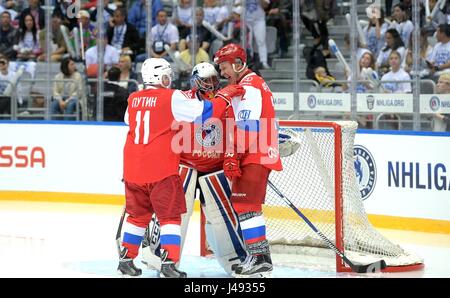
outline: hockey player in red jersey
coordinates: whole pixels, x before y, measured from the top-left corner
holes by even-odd
[[[278,149],[278,129],[276,120],[272,93],[264,80],[249,69],[246,64],[246,53],[238,44],[229,44],[216,51],[213,61],[219,66],[221,75],[227,79],[230,85],[238,84],[246,90],[245,95],[241,98],[232,100],[232,107],[227,110],[227,131],[229,131],[229,122],[235,122],[234,131],[227,132],[227,145],[223,167],[226,176],[232,180],[232,188],[231,201],[235,210],[239,217],[240,224],[249,255],[241,264],[233,266],[234,275],[240,277],[268,277],[273,269],[268,242],[266,238],[266,228],[261,206],[265,200],[267,182],[271,170],[281,171],[282,167]]]
[[[180,257],[180,230],[181,214],[186,213],[186,207],[181,180],[178,171],[180,156],[172,150],[172,141],[177,132],[173,128],[181,121],[192,122],[198,119],[205,121],[210,118],[219,118],[233,97],[241,97],[245,92],[242,87],[236,85],[227,87],[219,91],[212,101],[201,101],[191,98],[189,93],[170,89],[172,73],[171,65],[164,59],[149,58],[143,63],[141,71],[146,89],[131,94],[128,100],[128,106],[125,116],[125,122],[130,125],[124,149],[124,174],[126,205],[126,211],[129,215],[123,226],[123,235],[121,255],[118,270],[123,274],[135,276],[141,275],[142,271],[134,266],[133,260],[137,255],[146,228],[154,212],[158,218],[161,226],[161,267],[160,276],[165,277],[186,277],[186,273],[179,271],[175,266]]]
[[[216,259],[226,272],[231,274],[231,266],[240,263],[238,259],[244,259],[247,255],[240,231],[238,219],[230,203],[231,188],[222,170],[223,166],[224,146],[225,118],[220,119],[211,119],[205,122],[194,122],[184,127],[183,140],[190,146],[184,146],[180,156],[180,176],[184,186],[187,212],[182,214],[181,229],[181,252],[183,249],[183,245],[188,235],[186,235],[189,221],[193,211],[196,189],[200,189],[200,202],[206,219],[205,224],[206,236],[209,247],[213,252]],[[209,63],[200,63],[193,68],[191,79],[191,88],[190,93],[200,100],[212,100],[219,88],[219,76],[214,66]],[[158,219],[153,217],[142,241],[142,261],[150,269],[156,269],[160,267],[159,249],[160,245],[160,231]]]

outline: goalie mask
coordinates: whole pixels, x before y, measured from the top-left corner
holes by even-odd
[[[203,62],[198,64],[193,68],[190,81],[191,85],[191,88],[194,88],[204,93],[209,92],[217,91],[219,88],[219,81],[218,74],[215,68],[211,63]]]
[[[173,73],[172,68],[169,62],[164,59],[160,58],[149,58],[144,61],[141,68],[141,72],[143,81],[145,85],[160,85],[165,88],[170,88],[172,80]]]

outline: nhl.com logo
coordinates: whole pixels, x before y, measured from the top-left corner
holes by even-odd
[[[440,106],[441,106],[440,99],[438,97],[434,96],[432,96],[429,101],[430,108],[432,111],[436,111],[439,110]]]
[[[315,96],[313,95],[309,95],[311,96],[308,96],[307,100],[307,104],[310,109],[314,109],[315,108],[317,104],[317,100]]]
[[[356,177],[361,195],[362,199],[365,200],[370,196],[373,191],[375,187],[377,177],[375,160],[368,149],[360,145],[355,145],[353,151],[354,149],[354,162]]]

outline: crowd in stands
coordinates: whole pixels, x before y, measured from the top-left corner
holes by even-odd
[[[151,10],[151,49],[146,50],[147,18],[147,0],[104,0],[103,23],[97,21],[97,0],[82,0],[80,9],[76,10],[77,14],[73,16],[72,0],[51,0],[52,7],[50,28],[45,28],[45,0],[0,0],[0,54],[9,61],[23,61],[46,62],[49,56],[52,62],[61,63],[61,71],[58,78],[72,76],[70,69],[73,62],[79,62],[84,57],[88,77],[97,77],[97,54],[99,46],[103,47],[105,78],[110,80],[108,71],[114,67],[119,71],[118,85],[129,93],[138,89],[138,76],[134,70],[136,65],[150,56],[166,58],[169,62],[183,64],[179,69],[180,79],[189,74],[194,64],[211,61],[215,41],[224,44],[241,41],[241,31],[246,33],[247,51],[251,68],[257,70],[271,69],[266,40],[266,28],[271,25],[277,29],[277,58],[289,58],[289,47],[292,43],[293,1],[283,0],[245,0],[245,29],[241,21],[243,10],[241,0],[197,0],[195,7],[195,28],[193,28],[193,14],[194,4],[192,0],[179,0],[175,6],[172,0],[153,0]],[[420,1],[420,24],[412,23],[412,0],[385,0],[383,7],[367,4],[367,18],[360,15],[365,43],[359,42],[357,51],[358,71],[354,74],[347,70],[345,75],[348,80],[358,78],[357,92],[367,92],[375,89],[390,93],[411,92],[411,82],[394,83],[398,80],[411,80],[414,73],[412,49],[414,44],[413,33],[415,26],[420,26],[420,53],[419,74],[421,78],[430,78],[437,82],[439,75],[450,70],[450,1],[429,0],[429,9],[425,9],[425,1]],[[338,13],[338,7],[344,0],[300,0],[300,20],[306,29],[302,31],[302,35],[311,35],[313,39],[308,51],[316,52],[325,60],[333,56],[328,44],[330,38],[329,29]],[[329,87],[340,87],[343,92],[349,91],[349,84],[334,84],[335,77],[325,64],[313,64],[307,54],[302,61],[309,63],[307,77]],[[54,93],[52,111],[63,113],[65,109],[72,113],[71,104],[61,104],[61,95]],[[73,51],[77,46],[76,34],[83,28],[82,44],[83,55],[74,55]],[[47,31],[51,30],[51,45],[48,50],[45,43]],[[76,102],[76,96],[62,95],[63,101]],[[220,38],[209,29],[210,25],[225,38]],[[428,17],[425,12],[433,10],[438,5],[437,12]],[[99,24],[103,26],[103,37],[98,34]],[[432,46],[429,41],[432,36],[435,40]],[[380,80],[391,81],[380,84]]]

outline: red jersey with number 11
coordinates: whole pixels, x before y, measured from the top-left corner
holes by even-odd
[[[196,100],[190,91],[185,92],[177,90],[160,88],[152,88],[132,93],[128,99],[128,106],[124,121],[130,125],[124,149],[124,178],[126,182],[141,183],[147,183],[159,181],[171,175],[177,175],[180,157],[172,148],[172,139],[178,131],[171,127],[179,127],[175,124],[181,121],[191,122],[200,117],[204,121],[216,115],[221,115],[225,109],[226,103],[221,101],[215,102]]]

